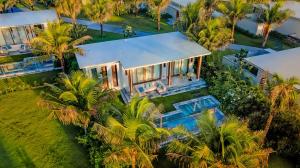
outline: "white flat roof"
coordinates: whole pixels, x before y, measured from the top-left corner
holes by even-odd
[[[278,74],[284,78],[296,77],[300,79],[300,47],[298,48],[290,49],[272,53],[267,54],[263,55],[246,58],[246,60],[257,67],[269,72],[269,73],[273,74],[277,73]]]
[[[171,0],[174,2],[184,7],[185,7],[190,3],[194,3],[198,0]]]
[[[194,57],[208,55],[212,53],[198,44],[190,40],[184,35],[179,32],[172,32],[168,33],[146,36],[126,39],[103,42],[97,43],[78,46],[78,47],[82,48],[85,52],[84,56],[76,55],[77,61],[80,68],[90,67],[114,62],[120,62],[125,69],[128,69],[146,66],[168,62],[181,59],[190,58]]]
[[[10,13],[0,14],[0,27],[14,27],[26,25],[32,25],[45,23],[54,21],[58,19],[56,12],[53,10],[42,10],[38,11],[32,11],[20,12]]]
[[[282,9],[289,9],[293,11],[294,11],[294,16],[292,17],[299,19],[300,19],[300,3],[295,1],[286,1],[283,6]]]

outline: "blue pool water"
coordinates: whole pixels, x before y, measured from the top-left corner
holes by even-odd
[[[217,100],[212,96],[205,96],[195,99],[194,99],[187,101],[174,104],[175,109],[177,110],[174,112],[166,113],[162,118],[162,126],[165,128],[173,128],[177,126],[182,125],[187,129],[191,131],[195,131],[197,128],[197,119],[201,113],[202,112],[206,110],[213,109],[214,109],[215,115],[218,122],[223,120],[224,116],[224,115],[218,108],[219,104],[220,104],[218,100]]]

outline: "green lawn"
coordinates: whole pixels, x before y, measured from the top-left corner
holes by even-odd
[[[121,34],[114,33],[108,32],[104,32],[103,36],[101,39],[100,32],[99,30],[88,29],[86,33],[84,34],[87,35],[88,35],[92,37],[93,38],[85,42],[85,44],[95,43],[100,42],[114,40],[122,39],[125,37]]]
[[[256,47],[260,47],[261,49],[263,40],[261,37],[251,37],[238,31],[236,31],[235,36],[235,41],[233,41],[237,44],[246,45]],[[267,43],[266,48],[271,48],[277,50],[282,50],[292,48],[292,47],[287,45],[281,42],[283,41],[273,36],[270,36],[270,37]]]
[[[0,167],[37,167],[50,168],[57,167],[80,167],[80,168],[89,166],[88,155],[84,149],[78,144],[74,138],[76,130],[70,127],[66,127],[55,121],[47,119],[48,113],[44,111],[39,110],[36,103],[39,99],[39,90],[29,90],[25,91],[17,92],[7,95],[0,96],[0,102],[1,106],[0,111]]]
[[[113,16],[111,20],[108,23],[122,26],[127,25],[131,25],[135,31],[136,30],[148,32],[160,33],[169,32],[173,31],[173,30],[172,26],[168,25],[164,19],[162,19],[161,24],[161,28],[160,32],[157,32],[157,25],[155,20],[149,17],[139,15],[137,16],[130,15],[127,15],[123,16]]]
[[[160,97],[152,99],[152,100],[156,105],[163,104],[164,106],[164,112],[168,112],[176,110],[175,109],[173,106],[174,103],[176,103],[187,100],[195,98],[201,96],[208,95],[207,90],[205,87],[204,89],[196,90],[188,92],[178,94],[170,96],[164,97]]]
[[[27,53],[29,54],[24,54],[9,56],[7,56],[3,57],[5,56],[0,56],[0,64],[2,64],[14,62],[18,62],[23,61],[23,59],[27,57],[30,57],[35,56],[31,53]]]

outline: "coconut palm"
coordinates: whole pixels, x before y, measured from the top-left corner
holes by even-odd
[[[222,0],[200,0],[199,3],[200,1],[201,10],[200,8],[199,15],[202,17],[199,19],[204,20],[210,20],[214,11],[216,10],[218,6],[221,1]]]
[[[36,2],[36,0],[21,0],[23,3],[30,7],[30,10],[34,11],[32,10],[34,10],[34,6]]]
[[[59,0],[55,2],[56,10],[60,15],[64,15],[71,18],[73,24],[76,24],[77,20],[77,16],[80,14],[82,7],[82,0]]]
[[[259,21],[263,23],[263,35],[264,39],[262,45],[262,47],[265,47],[269,37],[270,32],[275,28],[281,25],[293,15],[293,13],[292,11],[288,9],[282,10],[281,7],[282,7],[284,2],[280,1],[278,1],[272,6],[269,4],[264,5],[263,14],[260,16]]]
[[[16,0],[0,0],[0,13],[2,13],[9,9],[13,7],[17,2]]]
[[[75,40],[74,41],[71,37],[71,31],[73,27],[72,25],[58,22],[53,22],[55,23],[49,23],[47,24],[47,28],[44,30],[39,30],[38,33],[37,37],[31,40],[32,47],[34,48],[36,52],[40,52],[47,55],[48,56],[54,56],[58,59],[60,60],[63,70],[65,70],[65,66],[64,59],[65,54],[76,53],[83,55],[83,50],[79,48],[76,47],[76,45],[80,44],[87,40],[91,38],[90,36],[85,36]]]
[[[85,14],[87,15],[89,19],[99,24],[100,26],[100,31],[101,39],[103,36],[103,23],[105,22],[112,17],[113,13],[113,3],[109,0],[88,0],[86,3],[86,5],[84,7]]]
[[[160,27],[161,13],[169,4],[170,2],[170,0],[148,0],[148,3],[152,9],[153,10],[156,12],[157,22],[157,30],[160,31]]]
[[[231,39],[234,40],[235,27],[238,21],[246,17],[246,14],[250,12],[251,5],[245,0],[231,0],[228,2],[223,2],[218,5],[219,10],[226,15],[232,27],[231,30]]]
[[[182,18],[183,23],[185,24],[185,28],[188,28],[191,24],[196,23],[198,22],[199,16],[200,5],[198,1],[194,3],[190,3],[185,7],[181,10]]]
[[[218,126],[213,111],[208,111],[199,118],[198,122],[199,134],[194,134],[188,131],[183,127],[178,127],[173,129],[174,135],[180,139],[175,139],[168,145],[167,156],[172,160],[178,161],[185,166],[195,168],[218,167],[247,167],[252,168],[261,167],[262,162],[266,160],[270,152],[270,149],[262,149],[258,142],[260,138],[258,132],[251,132],[248,128],[246,122],[241,122],[236,118],[232,117],[228,117],[222,124]]]
[[[45,84],[49,89],[48,91],[43,93],[44,99],[40,103],[41,106],[50,110],[51,112],[49,118],[53,119],[57,119],[64,124],[72,124],[77,125],[84,128],[85,132],[90,120],[90,117],[96,113],[95,105],[101,99],[97,96],[105,92],[97,81],[84,75],[84,73],[80,71],[70,73],[72,75],[60,74],[59,82],[59,86],[52,84]]]
[[[156,157],[155,152],[157,152],[159,148],[160,143],[163,138],[169,135],[167,131],[162,128],[157,128],[154,122],[155,118],[159,117],[159,109],[152,103],[146,98],[141,100],[134,98],[128,106],[126,110],[121,117],[121,121],[119,121],[115,118],[109,117],[105,126],[98,124],[94,124],[94,129],[97,133],[100,139],[111,145],[111,150],[106,153],[104,160],[104,165],[112,167],[123,167],[130,166],[133,168],[137,167],[141,167],[152,168],[152,162]]]
[[[211,51],[214,51],[226,45],[231,41],[230,37],[231,33],[230,29],[227,28],[224,20],[220,18],[215,18],[217,19],[213,19],[203,22],[202,25],[194,24],[191,25],[187,32],[187,35],[195,41]]]
[[[271,125],[273,119],[276,115],[278,112],[282,112],[289,109],[294,105],[296,104],[297,94],[295,87],[295,85],[299,85],[300,83],[299,79],[292,77],[285,80],[280,77],[281,76],[275,75],[274,74],[273,79],[269,83],[269,87],[268,91],[270,103],[270,113],[266,122],[266,124],[263,133],[263,143],[267,135]]]

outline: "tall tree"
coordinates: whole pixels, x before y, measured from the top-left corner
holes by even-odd
[[[287,9],[284,10],[280,8],[282,7],[284,2],[280,1],[279,1],[274,4],[275,5],[268,4],[264,5],[263,9],[263,13],[258,20],[259,22],[263,23],[263,35],[264,39],[262,45],[262,47],[265,47],[267,43],[269,36],[270,32],[275,28],[281,25],[293,15],[293,13],[291,10]]]
[[[55,2],[56,10],[60,15],[64,15],[71,18],[73,24],[76,24],[77,20],[77,17],[80,13],[83,5],[81,0],[58,0]]]
[[[71,75],[61,74],[58,81],[60,85],[45,84],[49,89],[48,91],[43,93],[44,97],[40,104],[43,107],[49,109],[51,112],[49,116],[50,118],[57,119],[64,124],[71,124],[78,125],[84,128],[85,132],[90,120],[90,117],[96,113],[96,107],[97,103],[103,103],[107,98],[110,91],[102,89],[101,85],[95,80],[86,76],[83,72],[79,71],[71,72]]]
[[[246,14],[250,12],[251,5],[245,0],[231,0],[228,2],[229,1],[225,1],[219,4],[218,7],[222,13],[224,13],[228,19],[232,27],[231,30],[231,39],[234,40],[235,27],[238,21],[242,19],[246,16]]]
[[[84,8],[85,13],[88,17],[91,20],[99,24],[100,26],[100,31],[101,39],[103,36],[103,23],[105,22],[112,17],[113,13],[113,5],[111,1],[109,0],[88,0]]]
[[[200,4],[198,1],[194,3],[190,3],[185,7],[181,10],[182,18],[183,24],[184,22],[185,29],[189,28],[190,25],[194,23],[197,23],[199,19],[199,12],[200,8]]]
[[[7,10],[13,7],[17,2],[16,0],[0,0],[0,13],[3,13]]]
[[[72,25],[58,22],[53,22],[55,23],[49,23],[47,24],[47,28],[43,30],[39,30],[38,33],[37,37],[31,40],[31,43],[36,52],[41,52],[39,53],[45,54],[50,57],[53,56],[60,60],[63,70],[65,70],[65,66],[64,59],[65,54],[70,54],[77,53],[82,55],[84,51],[76,46],[91,38],[90,36],[85,36],[75,40],[72,39],[71,35],[71,31],[73,27]]]
[[[270,128],[272,121],[274,117],[278,112],[282,112],[286,110],[288,110],[296,104],[297,93],[295,87],[295,86],[300,84],[300,83],[299,79],[293,77],[285,80],[278,76],[279,75],[274,75],[273,78],[269,84],[268,95],[269,93],[270,107],[270,113],[265,126],[263,133],[263,143],[264,141]]]
[[[161,27],[160,28],[161,16],[161,12],[169,5],[170,1],[171,0],[148,0],[148,3],[152,9],[153,11],[154,9],[157,19],[157,30],[160,31]]]
[[[30,10],[34,11],[32,10],[34,10],[34,6],[36,2],[36,0],[21,0],[21,3],[22,1],[25,5],[29,6]]]
[[[222,124],[218,126],[214,113],[215,112],[209,111],[200,116],[198,123],[198,127],[200,131],[199,135],[189,132],[183,127],[178,127],[173,129],[174,135],[186,138],[175,139],[168,145],[167,156],[172,160],[178,161],[187,166],[188,167],[196,168],[217,167],[247,167],[251,168],[262,167],[262,162],[266,162],[271,149],[263,149],[261,145],[258,143],[259,139],[259,132],[251,132],[248,128],[246,122],[240,122],[237,118],[231,117],[226,118]]]
[[[218,6],[221,1],[222,0],[199,0],[201,8],[199,12],[200,18],[202,21],[205,20],[210,20],[214,11],[216,10]]]
[[[216,19],[209,20],[204,22],[200,25],[196,23],[192,24],[188,30],[187,33],[190,38],[202,45],[206,48],[211,51],[214,51],[222,47],[227,45],[231,40],[230,41],[231,30],[227,28],[224,20],[220,18],[216,18]]]
[[[162,128],[157,128],[154,123],[154,119],[159,116],[159,109],[152,103],[146,98],[141,100],[134,98],[129,105],[126,110],[121,117],[120,122],[118,119],[111,117],[108,119],[106,125],[104,126],[95,123],[94,130],[98,133],[99,139],[103,140],[107,143],[111,145],[112,150],[107,152],[106,156],[104,159],[104,165],[112,167],[125,167],[130,166],[133,168],[137,167],[141,167],[152,168],[152,161],[156,157],[155,153],[158,151],[161,141],[163,137],[169,136],[168,132]]]

